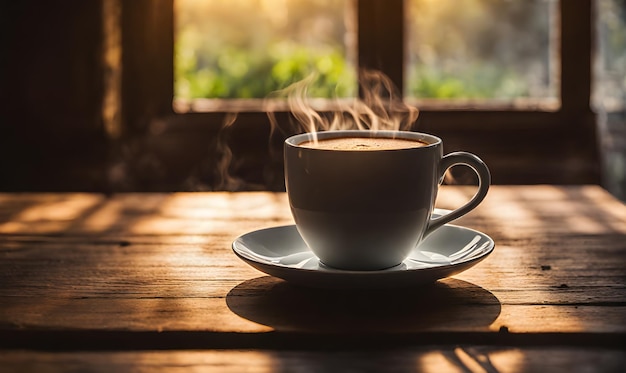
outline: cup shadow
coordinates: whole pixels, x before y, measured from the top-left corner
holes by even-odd
[[[440,331],[483,331],[494,322],[501,312],[501,303],[491,292],[469,282],[450,278],[417,288],[401,289],[335,290],[300,287],[271,276],[265,276],[246,281],[231,289],[226,298],[227,305],[232,312],[248,320],[271,327],[278,331],[293,331],[380,333],[398,333]]]

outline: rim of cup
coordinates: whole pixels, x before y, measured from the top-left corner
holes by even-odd
[[[321,140],[340,137],[384,138],[388,138],[392,139],[396,138],[420,141],[427,143],[423,146],[412,148],[386,149],[376,150],[377,151],[392,151],[422,149],[439,145],[443,142],[439,137],[429,134],[420,132],[388,130],[377,131],[369,130],[331,130],[312,133],[305,133],[293,135],[285,140],[286,144],[293,147],[304,148],[319,151],[355,151],[353,150],[336,150],[313,148],[300,146],[300,144],[309,141]]]

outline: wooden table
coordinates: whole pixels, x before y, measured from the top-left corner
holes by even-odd
[[[254,270],[231,253],[231,243],[238,235],[261,228],[292,223],[285,193],[209,193],[97,195],[93,194],[0,194],[0,366],[2,371],[83,370],[114,371],[137,369],[203,369],[222,372],[265,371],[416,371],[625,371],[626,353],[626,206],[597,186],[566,187],[544,186],[494,186],[482,206],[456,223],[486,232],[497,242],[494,253],[471,270],[424,288],[352,292],[299,288]],[[437,206],[450,209],[461,204],[474,190],[470,187],[443,187]]]

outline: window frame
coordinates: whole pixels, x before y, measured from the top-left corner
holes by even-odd
[[[596,116],[591,109],[591,93],[593,38],[593,0],[559,0],[559,12],[560,104],[559,109],[480,107],[476,108],[421,106],[418,120],[412,129],[432,133],[443,138],[446,152],[459,149],[471,151],[484,158],[491,167],[495,183],[512,184],[556,183],[563,184],[599,183],[598,152],[595,131]],[[189,144],[200,136],[206,141],[218,138],[228,112],[175,113],[172,106],[174,88],[173,59],[174,27],[173,0],[121,1],[122,55],[121,141],[150,137],[155,141],[154,124],[158,124],[158,135],[162,140],[167,136],[178,139],[180,145]],[[404,0],[355,0],[358,20],[358,66],[382,70],[403,91],[404,60]],[[255,145],[253,140],[271,134],[266,112],[248,112],[240,114],[232,135],[248,139],[247,146],[260,154],[281,152],[281,139],[262,145]],[[282,138],[291,133],[289,128],[281,128]],[[289,113],[277,112],[278,117],[287,118]]]

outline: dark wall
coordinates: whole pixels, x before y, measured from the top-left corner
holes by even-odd
[[[2,43],[2,55],[0,69],[0,190],[20,190],[37,189],[42,185],[51,190],[66,190],[73,183],[73,189],[97,189],[102,180],[103,143],[101,113],[102,89],[101,38],[102,30],[101,1],[63,0],[22,0],[0,2],[0,32]]]

